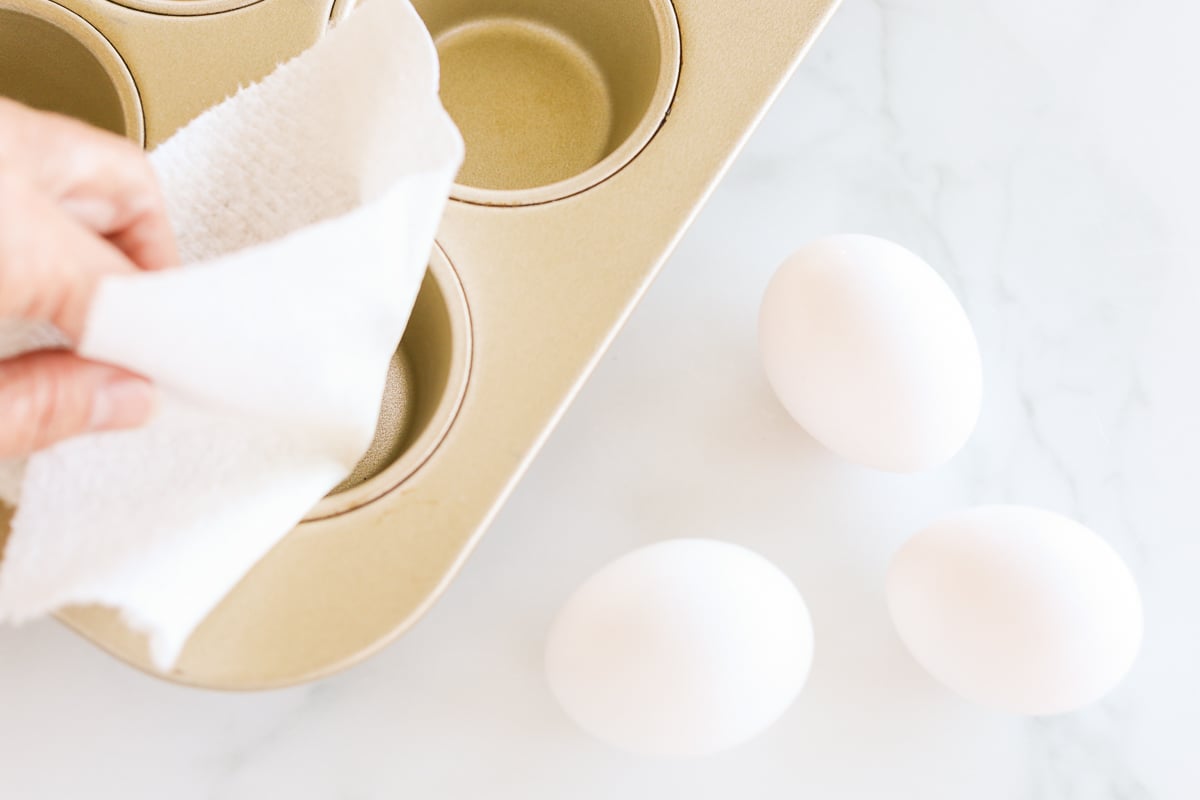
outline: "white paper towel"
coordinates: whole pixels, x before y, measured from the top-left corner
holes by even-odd
[[[152,378],[164,393],[161,412],[145,430],[85,436],[34,455],[24,466],[23,482],[8,481],[20,498],[0,572],[0,620],[21,621],[72,604],[102,604],[120,609],[128,623],[149,635],[153,659],[163,669],[173,663],[193,630],[240,578],[346,475],[369,445],[380,406],[388,364],[406,325],[462,150],[462,140],[437,99],[437,55],[420,19],[405,0],[371,0],[316,47],[195,120],[153,153],[187,268],[108,279],[98,290],[79,350],[88,358],[122,366]],[[46,331],[8,325],[0,333],[0,358],[39,345]]]

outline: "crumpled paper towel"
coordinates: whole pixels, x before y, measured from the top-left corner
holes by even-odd
[[[153,152],[186,268],[107,279],[98,290],[79,350],[85,357],[126,367],[153,379],[164,395],[160,413],[145,430],[85,436],[36,454],[6,482],[17,507],[0,570],[0,620],[22,621],[74,603],[118,607],[127,622],[148,635],[155,664],[166,669],[176,660],[190,634],[238,580],[347,474],[371,442],[390,360],[404,330],[462,152],[462,140],[437,98],[437,54],[420,19],[405,0],[371,0],[317,46],[198,118]],[[44,344],[46,330],[9,323],[0,330],[0,358]]]

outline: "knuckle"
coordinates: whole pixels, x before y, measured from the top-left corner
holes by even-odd
[[[29,201],[28,188],[19,177],[0,171],[0,314],[19,314],[28,298],[22,288],[21,275],[31,269],[32,265],[26,263],[31,256],[28,240],[33,234],[25,223],[24,218],[28,214],[27,205]]]
[[[29,382],[27,392],[28,401],[27,412],[27,423],[30,437],[33,441],[33,445],[37,446],[54,438],[55,428],[60,420],[63,410],[62,395],[60,385],[61,381],[55,379],[52,374],[42,372]]]
[[[144,152],[141,147],[129,139],[109,131],[94,129],[89,129],[85,132],[96,142],[103,145],[112,157],[120,160],[127,169],[134,170],[139,169],[144,158]]]
[[[26,179],[12,171],[0,169],[0,228],[14,234],[20,228],[19,221],[26,213],[31,197],[31,189]]]
[[[145,196],[152,197],[158,192],[158,183],[157,176],[149,160],[143,151],[131,142],[126,141],[122,146],[128,148],[131,174],[135,181],[143,188]]]
[[[0,372],[0,387],[0,453],[6,456],[19,456],[32,452],[39,435],[39,426],[45,423],[37,410],[41,401],[38,387],[21,380],[9,381],[6,376],[6,372]]]
[[[20,227],[17,220],[21,208],[19,181],[12,175],[0,170],[0,296],[7,289],[5,277],[15,267],[17,242]]]
[[[135,217],[152,207],[159,193],[157,175],[141,147],[126,139],[114,137],[106,145],[106,150],[111,157],[108,162],[116,180],[121,187],[118,198],[121,209],[121,216],[128,218]]]
[[[25,193],[25,188],[21,179],[11,171],[3,168],[5,164],[0,160],[0,223],[7,222],[18,209],[21,200]]]
[[[71,373],[59,363],[41,363],[40,368],[13,370],[22,373],[8,380],[4,369],[0,371],[0,453],[11,455],[24,455],[35,451],[85,429],[91,409],[91,398],[81,391],[82,387],[69,379]]]

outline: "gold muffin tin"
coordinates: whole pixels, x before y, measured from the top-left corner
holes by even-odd
[[[436,41],[442,62],[442,99],[464,133],[467,151],[407,333],[393,362],[377,438],[360,467],[245,577],[195,633],[168,679],[197,686],[233,689],[274,688],[326,676],[369,656],[409,628],[444,590],[763,112],[837,5],[833,0],[415,0]],[[0,0],[0,93],[81,117],[153,147],[202,110],[306,48],[352,10],[351,0]],[[134,666],[153,672],[144,642],[106,608],[71,608],[59,617],[79,633]]]

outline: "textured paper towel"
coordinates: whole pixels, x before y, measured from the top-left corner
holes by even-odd
[[[119,607],[128,623],[150,635],[153,659],[163,668],[174,662],[190,634],[235,583],[351,469],[372,438],[389,362],[406,325],[462,150],[461,139],[436,98],[437,56],[421,21],[405,0],[372,0],[313,49],[194,121],[153,153],[187,268],[106,280],[93,303],[80,350],[86,357],[123,366],[152,378],[165,395],[160,413],[145,430],[87,436],[34,455],[22,469],[10,469],[8,494],[19,499],[0,573],[0,620],[21,621],[73,603]],[[9,324],[0,329],[0,358],[44,343],[47,331]]]

